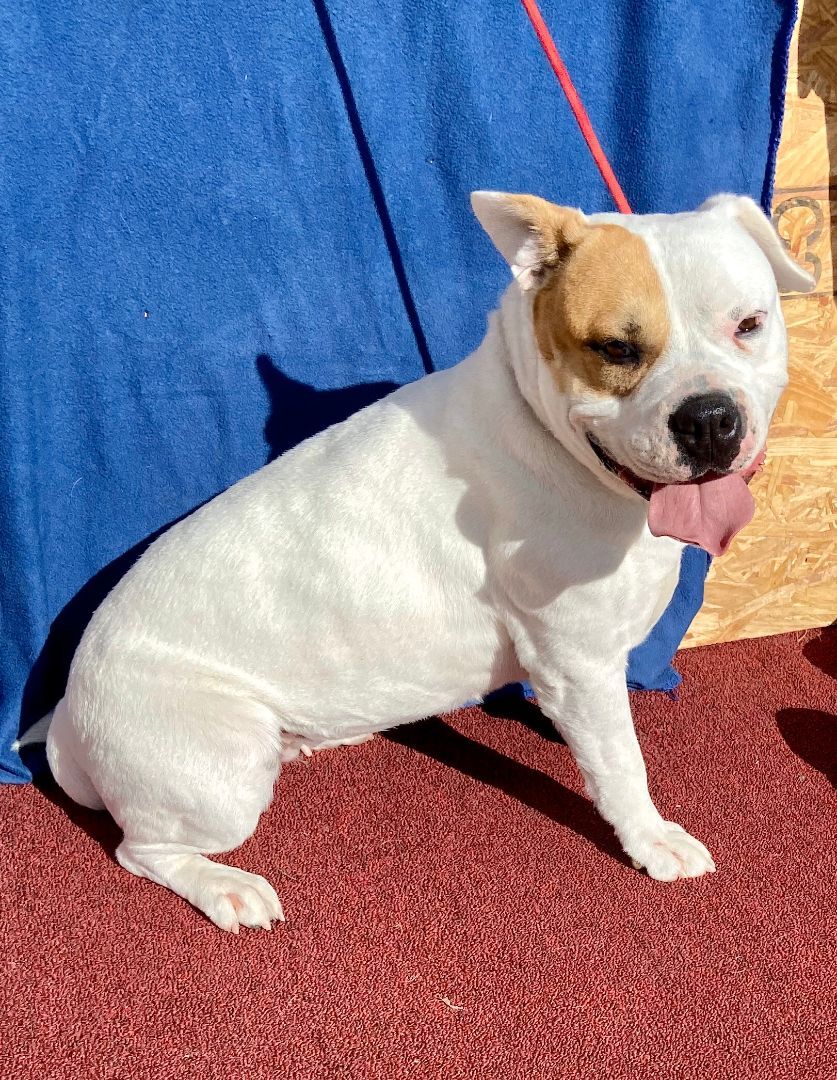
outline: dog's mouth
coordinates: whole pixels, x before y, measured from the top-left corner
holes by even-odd
[[[765,454],[763,450],[744,471],[722,474],[707,472],[694,480],[665,484],[640,477],[611,457],[589,432],[586,437],[599,462],[610,472],[649,503],[648,526],[653,535],[670,537],[700,546],[713,555],[724,554],[734,536],[752,517],[755,505],[747,487],[752,477],[762,466]]]
[[[655,482],[640,477],[625,466],[619,463],[608,454],[593,436],[588,433],[587,438],[590,445],[600,462],[606,469],[643,498],[649,501],[656,486]]]

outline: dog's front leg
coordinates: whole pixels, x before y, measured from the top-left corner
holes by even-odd
[[[679,825],[663,819],[653,803],[648,790],[646,769],[632,721],[623,667],[605,674],[585,665],[579,672],[560,678],[532,678],[541,708],[567,742],[584,777],[588,793],[605,819],[612,825],[623,848],[636,866],[645,868],[650,876],[659,880],[672,880],[683,877],[696,877],[716,868],[707,849]]]

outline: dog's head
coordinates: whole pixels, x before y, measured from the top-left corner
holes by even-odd
[[[604,484],[628,498],[648,500],[648,524],[651,532],[698,544],[720,555],[754,511],[744,480],[760,463],[770,420],[787,379],[787,343],[778,290],[810,291],[814,281],[790,257],[772,225],[750,198],[717,195],[693,213],[666,215],[587,215],[531,196],[480,192],[471,197],[476,215],[510,265],[522,295],[528,335],[516,365],[522,389],[555,436]]]
[[[538,397],[551,429],[570,451],[608,485],[631,497],[649,497],[655,487],[747,472],[760,457],[773,411],[787,379],[787,343],[778,290],[810,291],[814,282],[790,257],[770,222],[749,197],[718,195],[690,214],[652,215],[585,214],[532,196],[479,191],[471,197],[476,216],[508,263],[527,301],[538,358]]]

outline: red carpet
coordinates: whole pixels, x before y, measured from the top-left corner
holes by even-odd
[[[111,858],[117,835],[107,820],[31,788],[0,788],[0,898],[3,915],[0,960],[0,1073],[7,1077],[88,1080],[103,1078],[245,1080],[598,1078],[818,1078],[836,1075],[834,773],[837,643],[834,633],[809,633],[685,652],[678,663],[686,679],[677,704],[658,694],[634,697],[635,714],[658,806],[707,843],[719,867],[715,876],[669,885],[651,881],[629,867],[585,798],[566,747],[544,737],[533,712],[503,719],[472,709],[359,747],[329,751],[289,766],[256,836],[234,856],[239,865],[273,879],[289,919],[274,931],[224,935],[169,892],[126,875]]]

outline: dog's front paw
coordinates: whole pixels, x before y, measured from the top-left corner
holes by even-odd
[[[713,859],[705,846],[687,832],[678,824],[661,819],[653,826],[644,828],[633,833],[623,841],[623,847],[637,869],[644,867],[649,876],[657,880],[670,881],[680,878],[694,878],[716,869]]]

